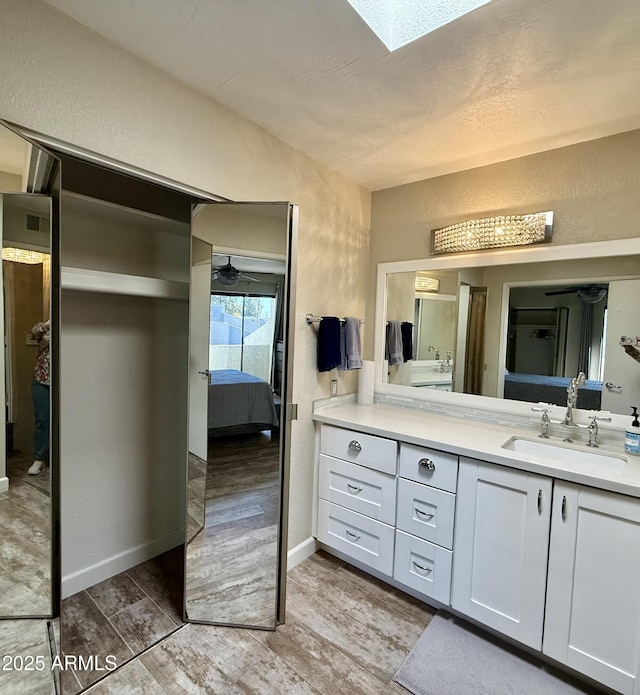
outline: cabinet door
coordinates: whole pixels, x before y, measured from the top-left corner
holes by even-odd
[[[547,478],[474,460],[461,458],[460,462],[454,545],[454,567],[451,606],[472,618],[536,649],[541,649],[548,550],[552,481]]]
[[[622,693],[640,693],[637,677],[640,659],[640,501],[630,497],[565,483],[555,483],[543,652],[553,658]]]

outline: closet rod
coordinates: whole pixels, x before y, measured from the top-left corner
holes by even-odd
[[[319,323],[321,322],[323,317],[314,315],[310,313],[307,313],[305,317],[306,322],[308,325],[312,325],[314,323]],[[364,319],[360,319],[360,324],[364,323]],[[340,319],[340,322],[343,323],[345,319]]]

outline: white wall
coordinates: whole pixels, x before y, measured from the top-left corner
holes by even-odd
[[[183,536],[187,416],[188,302],[64,290],[62,295],[60,352],[62,555],[63,597],[101,581],[178,544]],[[163,220],[62,194],[61,262],[62,266],[157,277],[186,282],[189,276],[189,224]]]
[[[234,200],[288,200],[300,205],[294,381],[294,398],[299,404],[299,420],[293,426],[289,547],[293,547],[311,535],[311,510],[314,431],[310,417],[312,400],[329,394],[329,379],[338,377],[340,393],[356,390],[356,374],[347,372],[318,374],[315,369],[315,330],[304,323],[304,313],[364,316],[368,254],[370,195],[364,189],[289,147],[259,127],[198,92],[188,88],[118,48],[38,0],[3,0],[0,28],[0,117],[114,158]]]

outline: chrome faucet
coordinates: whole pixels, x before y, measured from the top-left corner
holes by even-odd
[[[549,416],[549,409],[542,407],[532,407],[531,410],[534,411],[542,412],[540,424],[540,432],[538,437],[547,439],[549,436],[548,431],[551,420]]]
[[[589,424],[587,425],[573,422],[573,412],[568,412],[576,405],[568,403],[567,413],[564,420],[552,420],[549,415],[550,409],[546,407],[540,407],[548,404],[541,403],[540,406],[532,406],[530,410],[542,413],[540,424],[540,432],[538,436],[545,439],[550,438],[548,433],[550,424],[555,424],[577,429],[578,428],[586,428],[588,435],[587,447],[598,448],[597,438],[599,432],[598,421],[611,422],[611,417],[600,415],[599,411],[593,412],[589,417]],[[571,443],[574,441],[568,436],[562,441]],[[580,375],[573,381],[579,382]],[[567,417],[570,417],[570,425],[567,421]]]
[[[588,434],[588,440],[587,447],[597,448],[599,446],[597,443],[597,438],[599,430],[597,422],[600,421],[611,422],[611,417],[605,417],[599,416],[595,413],[590,416],[590,420],[589,424],[587,428]]]
[[[446,356],[446,360],[440,361],[440,372],[451,372],[453,368],[452,361],[452,350],[447,350]]]
[[[588,432],[588,441],[587,446],[592,447],[598,447],[597,440],[598,430],[597,417],[593,416],[590,420],[587,430]]]
[[[573,428],[577,426],[573,419],[573,412],[576,406],[578,394],[578,389],[585,384],[586,380],[585,374],[580,371],[577,377],[573,378],[567,388],[567,409],[562,424],[567,427]]]

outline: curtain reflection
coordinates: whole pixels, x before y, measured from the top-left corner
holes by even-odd
[[[467,351],[464,381],[464,393],[471,394],[482,394],[482,388],[484,349],[484,341],[487,295],[486,288],[471,288],[467,343]]]

